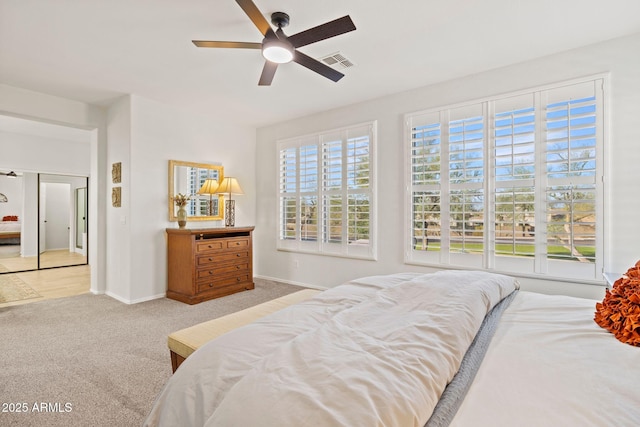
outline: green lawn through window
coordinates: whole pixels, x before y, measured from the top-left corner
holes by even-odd
[[[535,256],[535,246],[531,244],[518,244],[514,245],[504,244],[497,244],[495,249],[498,255],[514,255],[514,248],[516,256]],[[565,246],[554,245],[547,246],[549,258],[570,259],[576,260],[576,257],[572,257],[570,248]],[[576,246],[575,249],[585,258],[590,262],[594,262],[595,256],[595,248],[590,246]],[[464,252],[473,253],[482,253],[484,245],[481,243],[466,243],[464,246]],[[429,242],[426,251],[439,251],[441,247],[439,241]],[[463,252],[463,247],[462,243],[453,243],[450,248],[451,252]],[[421,241],[413,247],[416,250],[423,250]]]

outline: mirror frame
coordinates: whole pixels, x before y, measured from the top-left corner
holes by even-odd
[[[181,166],[192,167],[203,169],[218,170],[219,182],[224,178],[222,165],[218,165],[202,163],[192,162],[173,160],[169,160],[168,167],[168,203],[169,221],[177,221],[176,211],[176,207],[173,200],[175,194],[174,182],[175,172],[175,167]],[[199,221],[222,220],[224,217],[224,210],[220,207],[224,206],[224,195],[220,194],[218,197],[218,215],[212,216],[187,216],[187,221]]]

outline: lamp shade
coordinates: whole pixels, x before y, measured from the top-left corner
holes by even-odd
[[[215,193],[224,193],[229,195],[229,197],[232,195],[245,195],[240,185],[235,177],[225,177],[221,182]]]
[[[217,180],[212,178],[207,178],[209,179],[206,179],[202,186],[198,191],[197,193],[200,194],[216,194],[219,187],[219,184]]]

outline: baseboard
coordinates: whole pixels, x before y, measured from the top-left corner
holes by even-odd
[[[121,297],[111,292],[108,291],[104,293],[110,297],[115,299],[123,303],[130,305],[158,299],[166,297],[164,293],[142,298],[137,299],[133,300],[129,300]]]
[[[329,288],[294,281],[277,278],[267,276],[255,275],[253,280],[263,280],[270,281],[278,283],[292,285],[307,288],[322,290],[326,290]]]
[[[164,298],[166,297],[166,294],[164,293],[160,294],[158,294],[151,296],[138,299],[134,300],[131,301],[131,304],[135,304],[153,300]]]

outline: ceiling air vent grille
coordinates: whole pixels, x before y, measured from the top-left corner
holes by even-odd
[[[331,54],[320,59],[324,62],[324,63],[335,68],[341,69],[353,67],[355,65],[352,61],[347,58],[342,54],[338,52]]]

